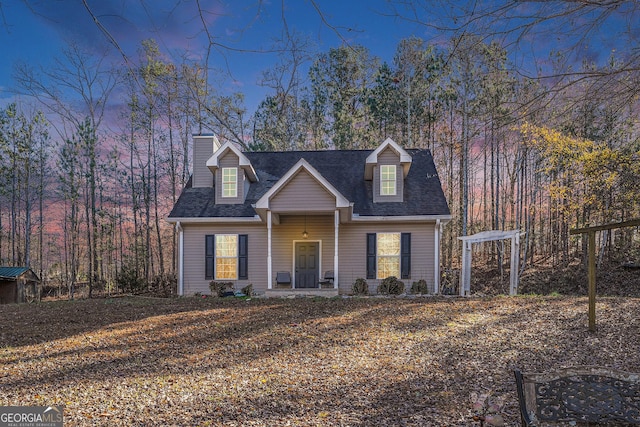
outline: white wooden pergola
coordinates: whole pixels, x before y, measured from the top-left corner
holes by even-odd
[[[472,258],[472,244],[490,241],[494,241],[507,239],[511,239],[510,285],[510,295],[516,295],[518,287],[519,254],[520,238],[521,232],[518,230],[503,231],[499,230],[484,231],[470,236],[457,237],[463,242],[462,255],[462,262],[460,282],[460,296],[466,296],[470,295],[470,282]]]

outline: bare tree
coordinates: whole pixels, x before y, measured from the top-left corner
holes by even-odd
[[[277,45],[281,45],[278,63],[269,69],[263,71],[260,84],[272,91],[259,106],[254,118],[252,149],[263,150],[284,150],[306,148],[306,128],[304,121],[303,109],[301,106],[303,86],[303,80],[301,76],[301,70],[305,63],[311,61],[311,45],[308,39],[300,35],[289,33],[285,20],[285,28],[282,39],[277,41]]]
[[[516,1],[505,0],[486,2],[460,2],[448,0],[424,0],[420,1],[392,0],[389,4],[388,14],[426,27],[439,33],[459,36],[463,34],[477,34],[486,45],[496,41],[508,51],[512,59],[513,71],[524,78],[541,80],[548,89],[543,95],[558,95],[566,88],[580,82],[587,82],[591,96],[615,98],[618,107],[636,103],[640,92],[640,85],[629,83],[640,80],[640,54],[637,24],[640,20],[640,3],[633,0],[560,0],[538,1],[534,0]],[[553,59],[558,51],[565,57],[560,67]],[[585,61],[596,66],[583,68]]]
[[[81,135],[84,139],[82,152],[85,159],[85,208],[87,212],[86,234],[88,247],[87,263],[90,297],[95,283],[101,279],[97,268],[100,255],[97,250],[98,246],[95,241],[98,235],[98,220],[96,187],[98,179],[97,172],[100,138],[100,126],[104,119],[110,96],[117,83],[117,73],[113,73],[106,63],[106,55],[97,56],[82,49],[77,45],[72,44],[63,52],[63,57],[57,58],[53,67],[35,69],[25,64],[16,65],[14,77],[21,92],[34,98],[51,113],[57,115],[60,120],[55,128],[62,139],[67,139],[72,135]],[[82,100],[81,107],[77,107],[77,99]],[[89,133],[84,131],[89,128],[93,130]]]

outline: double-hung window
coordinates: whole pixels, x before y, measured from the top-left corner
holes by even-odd
[[[228,168],[222,168],[222,197],[226,197],[231,198],[237,197],[237,174],[238,176],[237,169],[238,168],[232,167]]]
[[[396,178],[396,165],[380,165],[380,194],[383,196],[395,196],[397,191],[396,187],[397,183]]]
[[[400,233],[377,233],[377,278],[384,278],[392,276],[396,277],[400,277]]]
[[[238,255],[238,242],[237,235],[221,235],[219,234],[215,236],[215,253],[216,257],[215,268],[215,279],[237,279]]]
[[[205,279],[212,280],[235,280],[248,278],[248,236],[245,234],[216,234],[216,235],[205,235]]]
[[[367,256],[366,275],[368,279],[384,279],[392,276],[405,279],[410,278],[411,264],[411,233],[391,233],[371,233],[367,234]]]

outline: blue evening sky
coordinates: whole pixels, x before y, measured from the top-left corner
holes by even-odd
[[[391,62],[397,45],[401,39],[414,35],[438,44],[452,35],[437,32],[427,25],[452,12],[453,5],[470,2],[440,2],[435,0],[418,2],[379,0],[199,0],[205,15],[198,15],[197,0],[0,0],[0,107],[16,98],[12,76],[15,62],[21,61],[37,68],[51,68],[54,58],[62,57],[62,51],[69,41],[91,51],[100,52],[107,48],[112,61],[122,63],[122,56],[107,40],[92,19],[85,6],[85,2],[128,57],[135,63],[141,40],[154,37],[163,52],[179,64],[185,55],[194,60],[200,59],[206,54],[207,38],[203,23],[216,42],[228,48],[213,48],[208,65],[219,70],[217,81],[224,82],[229,93],[237,91],[245,94],[247,107],[251,113],[267,92],[258,85],[262,72],[277,63],[277,53],[264,53],[272,48],[276,39],[282,38],[286,22],[288,30],[308,37],[317,52],[324,52],[345,42],[363,45],[383,61]],[[620,9],[617,24],[602,27],[600,32],[585,32],[581,54],[600,63],[608,58],[613,50],[637,49],[638,27],[633,15],[624,10],[636,10],[631,2]],[[559,29],[530,41],[529,50],[521,49],[518,58],[511,57],[521,67],[532,69],[526,62],[546,57],[550,51],[572,43]],[[403,4],[397,11],[404,16],[412,16],[409,7],[416,6],[417,23],[393,16],[393,4]],[[616,33],[625,31],[633,36],[623,40]],[[554,3],[534,3],[535,7],[551,7]],[[580,18],[588,23],[590,16],[586,14]],[[572,23],[579,29],[579,20]],[[475,3],[486,6],[494,3]],[[627,46],[631,39],[634,46]]]
[[[258,85],[262,71],[268,68],[278,60],[277,53],[267,53],[282,36],[285,21],[289,31],[307,36],[314,45],[317,52],[324,52],[343,43],[342,36],[348,43],[361,44],[369,48],[372,55],[391,62],[398,41],[411,35],[429,38],[426,27],[401,21],[388,15],[391,10],[385,0],[317,0],[316,5],[322,10],[322,18],[311,1],[303,0],[278,0],[262,1],[254,0],[224,1],[200,0],[208,30],[215,41],[229,48],[212,49],[209,66],[219,69],[226,81],[231,82],[230,90],[244,92],[248,109],[253,110],[266,91]],[[0,42],[2,57],[0,61],[0,105],[6,104],[15,97],[12,77],[15,62],[20,61],[36,67],[50,67],[54,58],[60,58],[68,40],[83,48],[98,51],[107,47],[114,61],[120,61],[122,57],[97,27],[81,0],[0,0]],[[154,37],[162,50],[177,62],[185,55],[195,60],[206,54],[207,38],[195,0],[88,0],[89,7],[127,55],[135,61],[141,40]]]

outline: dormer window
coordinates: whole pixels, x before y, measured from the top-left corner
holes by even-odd
[[[365,162],[364,179],[373,181],[372,190],[372,198],[374,203],[394,203],[403,202],[404,188],[404,184],[410,169],[412,161],[412,156],[406,151],[391,139],[387,139],[367,157]]]
[[[215,204],[241,204],[245,202],[245,198],[248,193],[250,184],[258,181],[258,177],[248,158],[231,142],[227,142],[221,147],[207,160],[206,165],[214,176],[215,196]]]
[[[238,189],[237,180],[237,168],[232,167],[230,168],[222,168],[222,197],[234,198],[237,197],[237,187]]]
[[[397,184],[396,165],[380,165],[380,190],[382,196],[395,196],[397,192]]]

